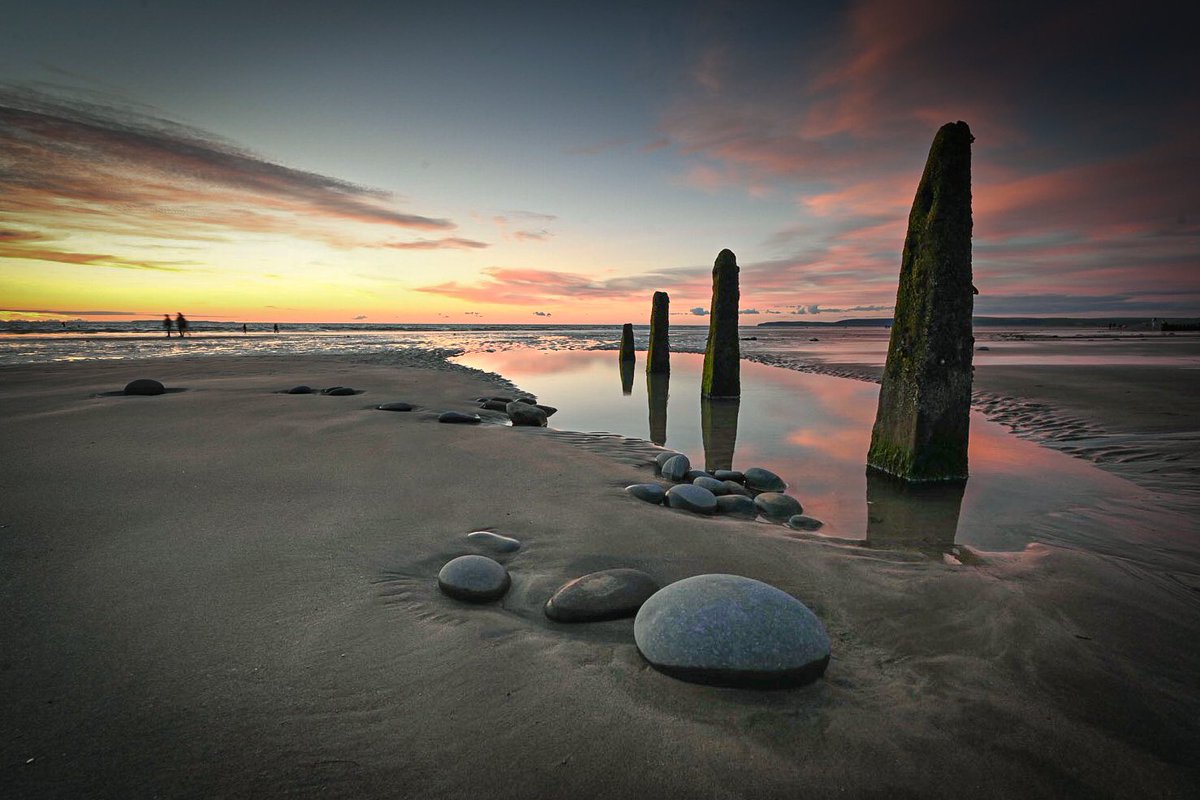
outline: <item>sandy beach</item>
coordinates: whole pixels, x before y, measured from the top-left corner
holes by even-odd
[[[474,427],[437,424],[438,410],[475,411],[471,398],[512,387],[432,355],[374,362],[314,357],[189,358],[0,368],[0,488],[0,584],[6,621],[0,641],[0,691],[6,699],[0,747],[0,793],[7,797],[852,797],[873,796],[1004,797],[1191,796],[1200,778],[1200,650],[1200,576],[1043,544],[953,564],[902,551],[862,549],[796,537],[776,526],[656,508],[625,495],[622,486],[653,479],[649,443],[487,423]],[[770,692],[697,686],[659,674],[640,657],[629,620],[570,625],[548,621],[541,606],[562,582],[606,567],[637,567],[665,584],[699,573],[728,572],[763,580],[801,599],[825,621],[834,655],[824,678],[807,687]],[[1141,432],[1122,387],[1156,385],[1150,373],[1113,372],[1083,403],[1068,380],[1050,389],[1036,368],[980,373],[979,390],[1044,404],[1112,433],[1124,419]],[[504,561],[514,586],[498,604],[473,607],[440,594],[435,576],[447,559],[476,550],[464,537],[481,528],[517,537],[525,546]],[[185,390],[153,397],[98,396],[142,376]],[[297,384],[352,386],[362,394],[337,397],[277,393]],[[1187,421],[1163,430],[1176,433],[1196,420],[1195,396],[1152,417]],[[420,406],[411,413],[383,413],[372,406],[401,399]]]

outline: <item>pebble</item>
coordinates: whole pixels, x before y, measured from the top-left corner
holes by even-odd
[[[669,459],[679,454],[672,451],[664,451],[655,456],[655,474],[661,474],[662,468]]]
[[[482,403],[481,408],[487,410],[500,411],[502,412],[506,410],[508,403],[502,400],[490,399]]]
[[[771,688],[803,685],[823,676],[831,655],[831,643],[822,622],[803,603],[779,589],[750,578],[724,574],[708,574],[687,578],[668,586],[651,596],[638,611],[634,625],[635,644],[644,658],[659,671],[682,680],[720,686]]]
[[[467,534],[467,538],[471,543],[498,553],[508,553],[515,552],[521,548],[520,540],[489,531],[475,531]]]
[[[137,379],[128,383],[124,388],[123,393],[126,395],[135,395],[146,396],[159,395],[165,393],[165,387],[161,382],[151,379]]]
[[[443,566],[438,575],[438,586],[446,594],[453,598],[470,602],[482,603],[497,600],[506,593],[511,584],[511,579],[507,571],[502,565],[490,558],[480,555],[466,555],[457,557]]]
[[[315,390],[311,387],[306,385],[298,385],[286,391],[287,394],[307,394],[314,393]]]
[[[393,402],[381,404],[375,407],[379,410],[402,412],[406,412],[414,410],[415,406],[411,404],[397,401],[398,402]]]
[[[715,514],[717,509],[717,498],[709,490],[690,484],[678,484],[670,488],[666,493],[666,503],[669,507],[691,511],[704,514]]]
[[[746,470],[744,474],[745,485],[752,489],[767,492],[780,492],[787,488],[786,484],[777,474],[762,468],[755,467]]]
[[[556,413],[558,409],[552,406],[537,403],[535,407],[540,409],[545,412],[547,417],[551,416]]]
[[[639,570],[627,568],[618,568],[591,573],[568,582],[558,589],[545,604],[544,611],[548,618],[561,622],[591,622],[633,616],[647,599],[659,590],[659,585],[651,576]]]
[[[739,494],[730,494],[728,495],[720,496],[716,498],[718,509],[718,513],[734,515],[754,516],[757,512],[753,499],[748,496]]]
[[[788,519],[793,516],[802,514],[803,508],[799,501],[788,495],[777,492],[763,492],[754,498],[755,505],[762,514],[773,519]]]
[[[507,404],[506,411],[511,421],[514,426],[524,426],[547,427],[547,414],[533,405],[515,401]]]
[[[743,483],[745,480],[745,476],[743,472],[734,470],[715,470],[713,475],[716,479],[724,481],[733,481],[739,483]]]
[[[789,518],[787,523],[789,527],[800,530],[811,531],[817,530],[823,526],[823,522],[815,518],[802,514],[798,514]]]
[[[749,497],[751,495],[750,491],[740,483],[732,480],[726,480],[721,483],[726,488],[725,494],[735,494]]]
[[[694,482],[697,477],[713,477],[712,474],[704,470],[696,469],[691,469],[686,472],[684,477],[687,482]]]
[[[442,413],[438,417],[438,422],[442,423],[463,424],[479,424],[482,420],[477,414],[467,414],[455,411],[447,411]]]
[[[662,476],[670,481],[678,482],[685,479],[687,473],[690,469],[690,462],[686,455],[678,454],[665,461],[662,465]]]
[[[700,475],[692,480],[693,485],[699,486],[709,490],[715,495],[719,496],[730,493],[724,482],[715,479],[706,475]]]
[[[330,387],[322,390],[321,394],[328,396],[348,396],[356,394],[356,392],[352,387],[338,386]]]
[[[666,492],[661,485],[649,483],[631,485],[626,487],[625,491],[637,498],[644,501],[656,504],[660,504],[664,501]]]

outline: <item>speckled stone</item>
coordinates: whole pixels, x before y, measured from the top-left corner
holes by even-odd
[[[311,387],[306,385],[298,385],[286,391],[287,394],[309,394],[314,393],[315,390]]]
[[[754,502],[761,514],[774,519],[786,520],[795,515],[802,514],[803,508],[799,501],[788,495],[777,492],[764,492],[754,497]]]
[[[810,531],[817,530],[823,526],[823,522],[815,518],[805,515],[800,514],[791,516],[787,523],[789,527],[799,530]]]
[[[685,480],[687,472],[690,470],[690,462],[686,455],[678,454],[667,460],[662,466],[662,475],[665,479],[677,482]]]
[[[699,486],[709,490],[715,495],[719,496],[730,493],[724,482],[715,479],[706,475],[701,475],[692,480],[693,485]]]
[[[659,585],[651,576],[639,570],[626,568],[618,568],[591,573],[568,582],[558,589],[545,605],[544,612],[548,618],[561,622],[587,622],[621,618],[634,615],[646,600],[659,590]]]
[[[776,474],[766,469],[754,467],[746,470],[744,476],[746,486],[757,491],[770,492],[782,492],[788,485]]]
[[[455,411],[447,411],[440,414],[437,421],[441,423],[460,424],[479,424],[482,420],[477,414],[466,414]]]
[[[488,531],[475,531],[467,534],[468,541],[474,545],[496,553],[510,553],[515,552],[521,548],[521,542],[514,538]]]
[[[716,479],[724,481],[733,481],[739,483],[743,483],[745,480],[745,476],[743,472],[734,470],[717,470],[712,474]]]
[[[753,500],[749,496],[738,494],[731,494],[717,497],[718,513],[730,515],[755,516],[758,512]]]
[[[447,563],[438,574],[438,587],[446,594],[456,599],[479,603],[490,602],[498,599],[506,593],[511,584],[511,579],[507,571],[502,565],[490,558],[480,555],[465,555],[456,558]]]
[[[704,514],[715,514],[717,509],[717,498],[709,490],[690,484],[677,484],[669,489],[666,493],[666,503],[669,507],[691,511]]]
[[[402,412],[406,412],[414,410],[415,406],[411,404],[403,402],[391,402],[378,405],[375,407],[379,410]]]
[[[724,686],[771,688],[804,685],[822,676],[831,656],[831,643],[823,624],[802,602],[776,588],[751,578],[722,574],[692,576],[664,588],[644,602],[634,623],[634,640],[643,657],[660,672],[692,682]]]
[[[150,396],[163,394],[166,391],[164,385],[159,381],[151,379],[137,379],[128,383],[124,388],[123,393],[127,395]]]
[[[629,485],[624,490],[631,495],[641,500],[655,504],[660,504],[664,502],[666,492],[663,487],[657,484],[648,483]]]

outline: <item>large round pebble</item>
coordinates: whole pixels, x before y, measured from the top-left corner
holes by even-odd
[[[510,575],[502,565],[490,558],[480,555],[465,555],[456,558],[447,563],[438,574],[438,586],[446,594],[456,599],[479,603],[490,602],[500,598],[506,593],[511,583]]]
[[[441,423],[460,424],[479,424],[482,420],[477,414],[466,414],[455,411],[447,411],[440,414],[437,421]]]
[[[659,590],[659,585],[651,576],[639,570],[626,568],[618,568],[591,573],[568,582],[558,589],[546,603],[544,610],[547,617],[560,622],[587,622],[621,618],[634,615],[646,600]]]
[[[745,495],[737,494],[731,494],[717,497],[717,501],[718,513],[732,515],[737,515],[754,516],[757,512],[757,508],[754,503],[753,499]]]
[[[787,523],[789,527],[799,530],[810,531],[817,530],[823,526],[823,522],[821,520],[801,514],[791,516]]]
[[[634,639],[643,657],[658,670],[684,680],[712,685],[769,688],[803,685],[823,675],[831,654],[830,640],[822,623],[803,603],[779,589],[750,578],[724,574],[707,574],[684,579],[657,592],[643,604],[634,622]]]
[[[741,471],[731,470],[715,470],[713,476],[719,480],[726,481],[734,481],[738,483],[743,483],[745,480],[745,476]]]
[[[744,477],[746,486],[757,491],[772,492],[781,492],[786,488],[786,484],[777,474],[762,468],[755,467],[745,470]]]
[[[475,531],[467,534],[467,539],[473,544],[497,553],[512,553],[520,549],[521,545],[520,540],[489,531]]]
[[[652,503],[657,504],[663,503],[666,493],[662,486],[656,484],[644,483],[631,485],[626,487],[625,491],[631,495],[641,500]]]
[[[691,511],[704,514],[714,514],[717,510],[717,497],[708,490],[692,484],[678,484],[670,488],[666,493],[666,503],[669,507]]]
[[[709,490],[715,495],[722,495],[730,493],[728,489],[723,482],[706,475],[700,475],[692,480],[692,484]]]
[[[751,497],[751,492],[739,482],[731,480],[726,480],[721,482],[725,489],[724,494],[736,494]]]
[[[146,396],[159,395],[165,393],[165,387],[161,382],[151,379],[137,379],[128,383],[124,388],[123,393],[126,395],[137,395]]]
[[[691,468],[690,462],[686,455],[678,454],[666,460],[662,466],[662,477],[672,481],[677,482],[684,480],[687,473]]]
[[[415,406],[409,403],[396,401],[382,404],[375,407],[379,410],[402,412],[408,412],[414,410]]]
[[[775,519],[785,520],[795,515],[802,514],[803,508],[799,501],[788,495],[776,492],[764,492],[754,497],[754,502],[759,511],[765,516]]]

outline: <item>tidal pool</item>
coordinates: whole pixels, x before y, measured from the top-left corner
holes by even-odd
[[[962,544],[989,551],[1019,550],[1037,541],[1177,568],[1185,560],[1191,573],[1197,563],[1193,520],[1164,508],[1160,497],[1079,459],[1021,439],[977,413],[971,414],[970,479],[964,484],[911,489],[888,478],[866,473],[865,462],[879,391],[876,384],[743,362],[740,402],[702,402],[699,389],[702,355],[673,353],[670,377],[646,376],[643,357],[630,369],[621,369],[615,352],[515,350],[468,354],[455,359],[458,363],[499,373],[560,410],[551,420],[552,427],[565,430],[614,433],[645,439],[688,455],[694,464],[712,469],[763,466],[782,476],[806,513],[825,522],[819,536],[877,547],[900,547],[934,554]]]

